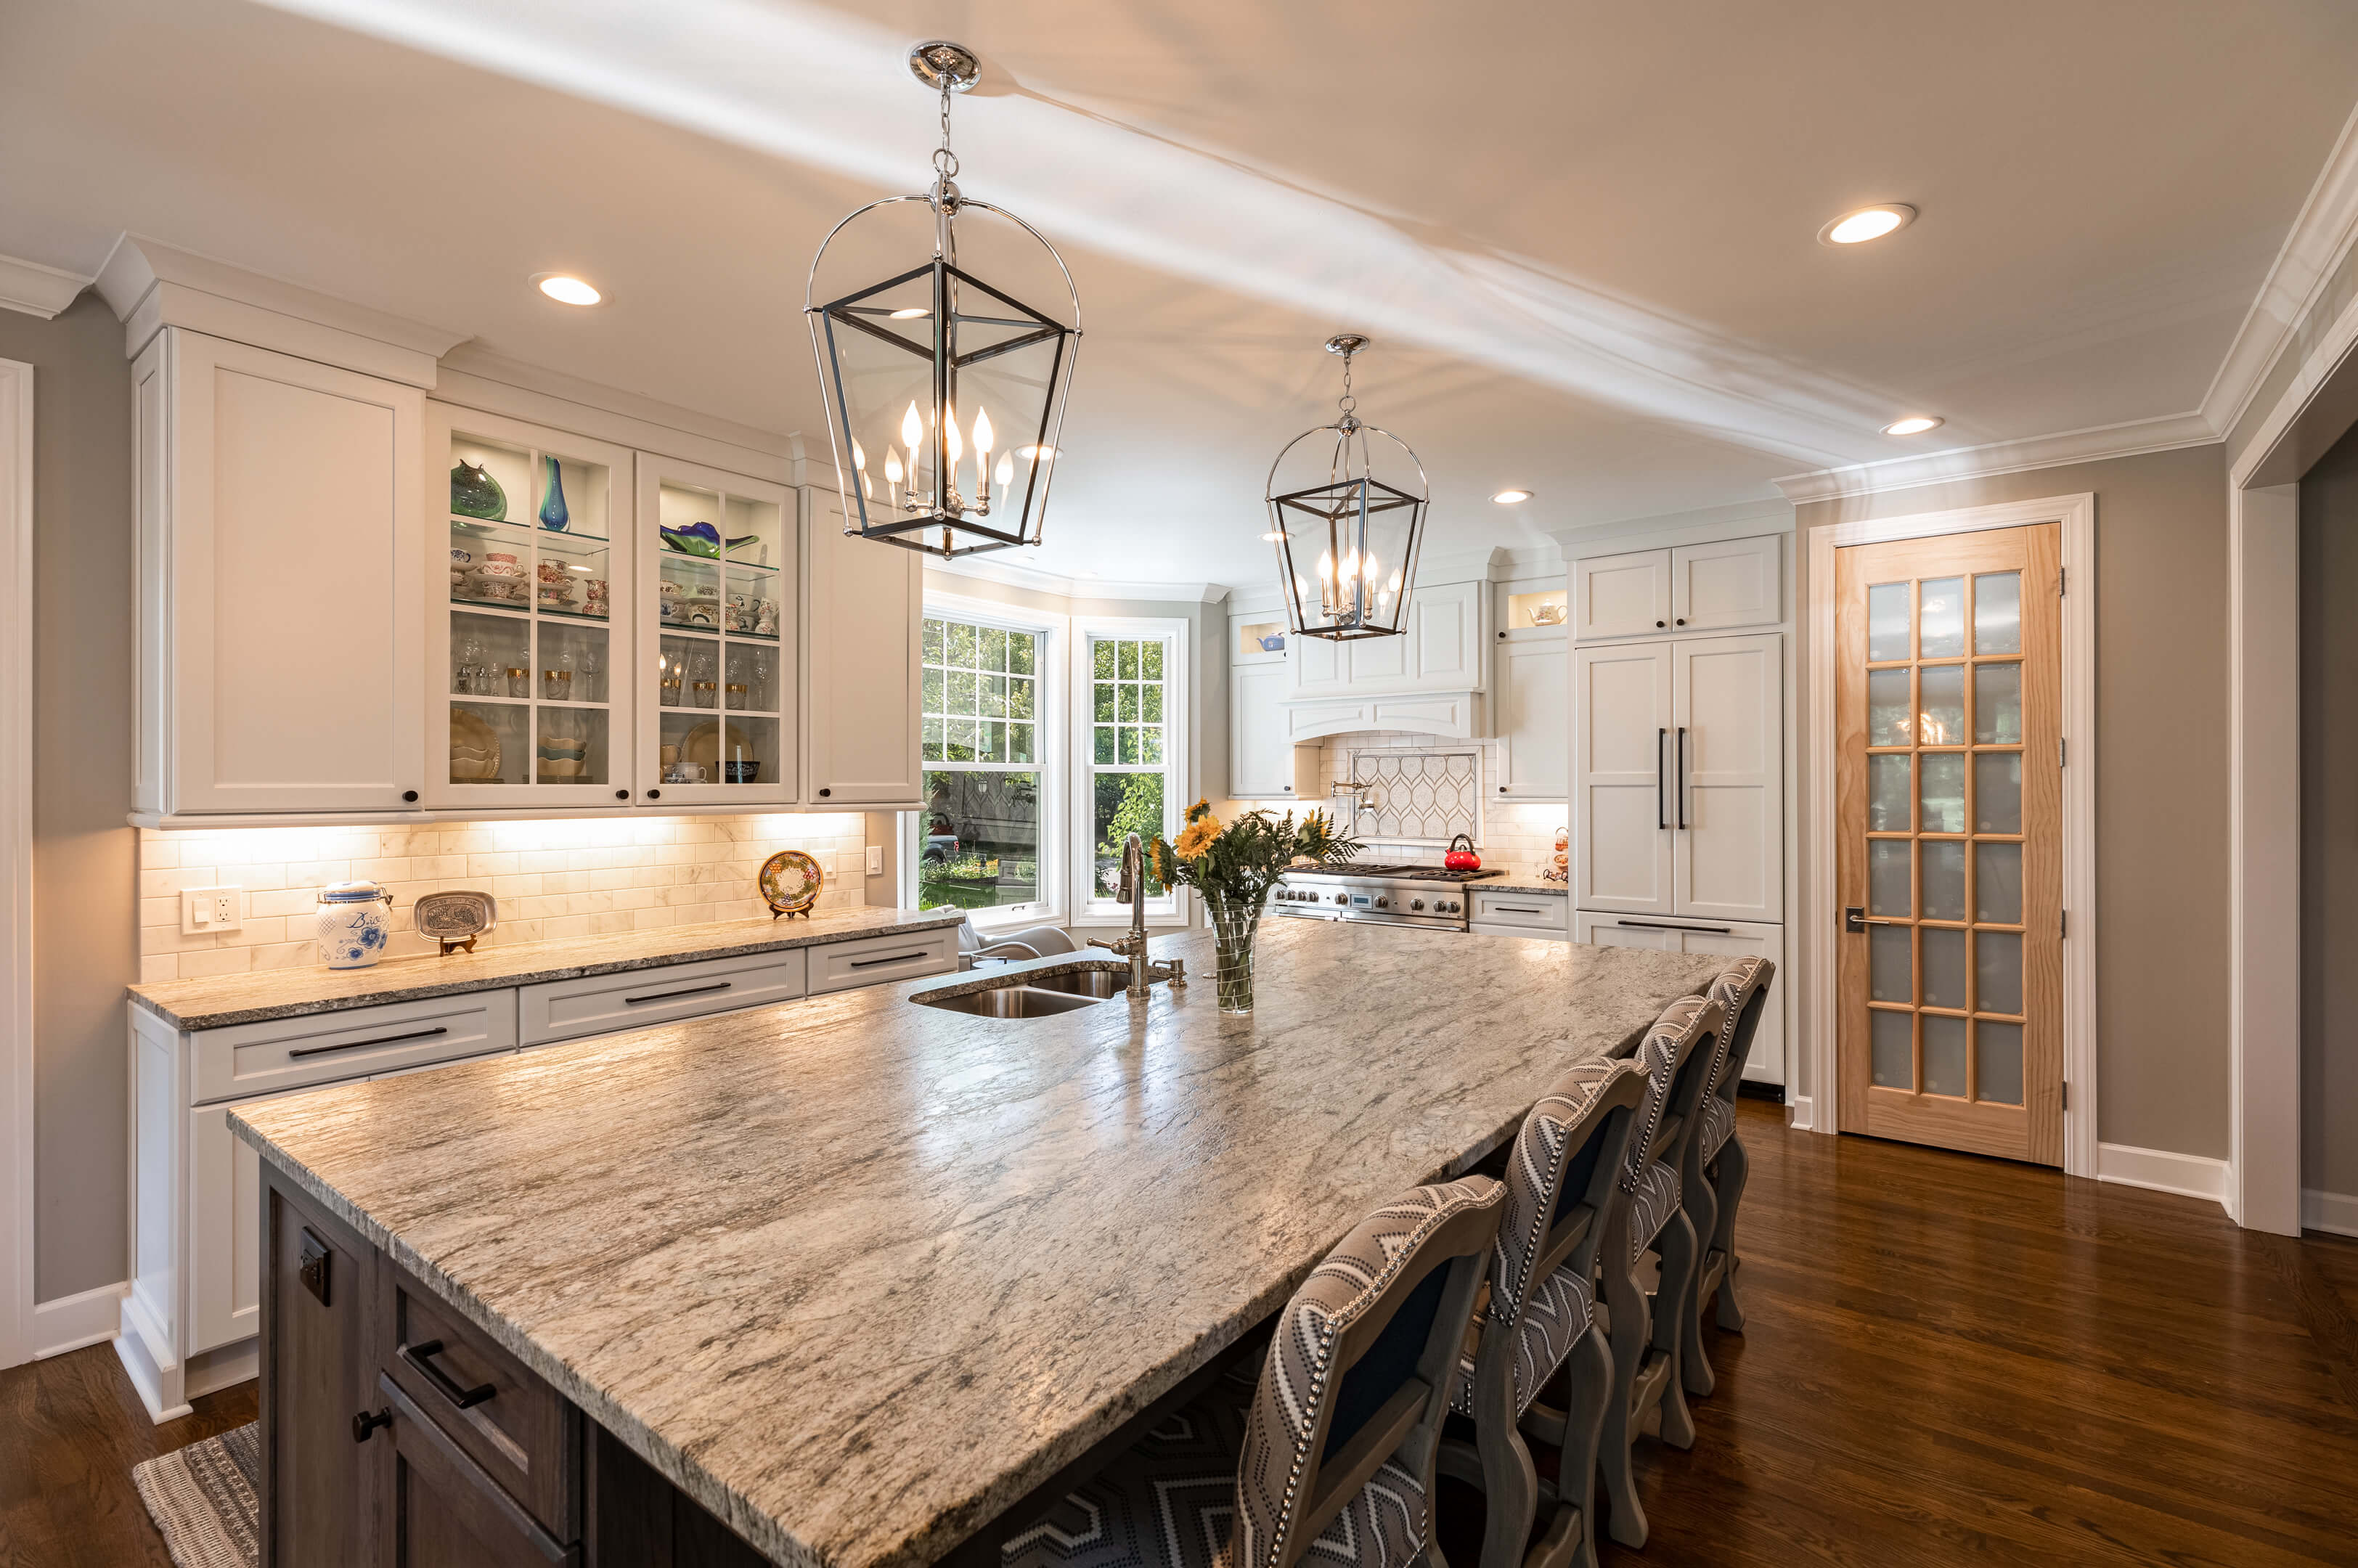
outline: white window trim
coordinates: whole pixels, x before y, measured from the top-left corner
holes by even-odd
[[[1085,788],[1091,773],[1093,704],[1081,700],[1093,680],[1087,653],[1090,638],[1169,638],[1171,650],[1165,660],[1165,838],[1175,837],[1182,814],[1191,803],[1192,768],[1189,744],[1195,710],[1192,701],[1190,622],[1185,617],[1076,617],[1071,621],[1068,683],[1071,811],[1069,833],[1073,926],[1097,927],[1127,925],[1128,911],[1113,900],[1097,896],[1091,883],[1094,861],[1092,795]],[[1146,902],[1147,920],[1154,925],[1193,925],[1193,892],[1183,887]]]
[[[953,620],[1033,634],[1042,643],[1035,663],[1038,710],[1035,735],[1040,752],[1037,768],[1042,777],[1039,883],[1043,896],[1035,903],[968,912],[968,922],[979,934],[1065,922],[1070,880],[1065,864],[1066,841],[1065,816],[1075,790],[1075,773],[1067,759],[1071,732],[1066,715],[1070,675],[1058,681],[1055,672],[1068,665],[1065,646],[1073,637],[1070,618],[989,600],[928,591],[924,596],[920,617]],[[924,811],[902,813],[903,903],[917,907]],[[921,759],[920,774],[934,766]]]
[[[0,666],[0,1368],[29,1360],[35,1353],[34,1033],[32,968],[32,598],[34,366],[0,359],[0,625],[8,643]]]

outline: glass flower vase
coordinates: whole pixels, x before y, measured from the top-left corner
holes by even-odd
[[[1216,945],[1215,979],[1218,1011],[1223,1014],[1249,1015],[1254,1008],[1254,944],[1266,898],[1249,900],[1217,889],[1206,888],[1204,892],[1207,914],[1214,930]]]

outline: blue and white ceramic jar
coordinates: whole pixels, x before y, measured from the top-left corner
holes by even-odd
[[[324,961],[330,968],[357,968],[374,965],[384,954],[390,940],[392,894],[380,884],[366,880],[329,884],[322,890],[315,908],[315,935]]]

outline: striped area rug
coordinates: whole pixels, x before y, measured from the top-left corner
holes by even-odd
[[[259,1561],[258,1490],[260,1456],[257,1423],[250,1423],[134,1466],[132,1477],[178,1568],[255,1568]]]

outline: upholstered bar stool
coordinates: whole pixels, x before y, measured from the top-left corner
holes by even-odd
[[[1606,1406],[1600,1452],[1613,1540],[1631,1548],[1643,1547],[1649,1529],[1634,1484],[1630,1453],[1649,1414],[1660,1408],[1662,1441],[1681,1449],[1691,1447],[1695,1434],[1678,1370],[1685,1322],[1692,1315],[1698,1249],[1697,1237],[1681,1205],[1680,1170],[1696,1125],[1696,1110],[1726,1018],[1721,1003],[1690,996],[1666,1009],[1640,1043],[1637,1064],[1649,1083],[1620,1182],[1628,1201],[1611,1212],[1599,1260],[1616,1386]],[[1649,1250],[1659,1254],[1658,1283],[1650,1302],[1639,1279],[1639,1266]]]
[[[1700,1321],[1717,1297],[1719,1324],[1725,1331],[1741,1332],[1743,1318],[1736,1290],[1735,1217],[1748,1174],[1748,1155],[1735,1134],[1736,1094],[1775,972],[1775,965],[1766,958],[1747,956],[1726,966],[1707,989],[1706,996],[1726,1011],[1728,1044],[1699,1105],[1696,1131],[1682,1173],[1685,1208],[1703,1247],[1695,1290],[1695,1311],[1687,1317],[1682,1364],[1682,1386],[1693,1395],[1710,1395],[1716,1382],[1702,1343]]]
[[[1582,1064],[1556,1082],[1531,1110],[1512,1146],[1505,1175],[1505,1205],[1486,1293],[1476,1307],[1472,1348],[1460,1362],[1451,1408],[1474,1422],[1476,1441],[1444,1440],[1442,1471],[1485,1493],[1487,1519],[1481,1568],[1563,1568],[1566,1563],[1594,1564],[1593,1491],[1603,1419],[1613,1385],[1611,1352],[1595,1323],[1593,1282],[1610,1214],[1627,1201],[1618,1183],[1648,1081],[1625,1062]],[[1520,1427],[1529,1416],[1534,1434],[1562,1450],[1556,1486],[1542,1487]],[[1559,1368],[1566,1369],[1564,1408],[1533,1407]],[[1542,1503],[1551,1512],[1534,1531]]]
[[[1323,1568],[1406,1568],[1426,1551],[1440,1436],[1474,1304],[1496,1238],[1505,1189],[1487,1176],[1416,1188],[1364,1220],[1319,1265],[1282,1313],[1257,1385],[1247,1395],[1232,1379],[1165,1418],[1144,1438],[1001,1547],[1001,1568],[1288,1568],[1310,1556]]]

